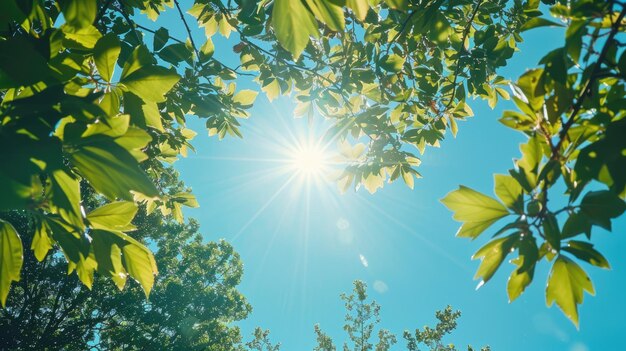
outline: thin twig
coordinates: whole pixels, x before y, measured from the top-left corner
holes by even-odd
[[[174,0],[175,6],[177,8],[180,18],[182,21],[186,29],[192,47],[199,61],[200,55],[199,51],[198,49],[193,38],[191,30],[184,16],[184,14],[181,8],[178,0]]]
[[[615,37],[619,31],[622,21],[626,15],[626,7],[624,7],[614,24],[611,27],[610,33],[606,40],[602,49],[595,63],[591,74],[583,86],[575,103],[572,108],[570,115],[559,134],[559,140],[555,147],[556,154],[552,154],[553,158],[557,158],[559,157],[558,153],[564,141],[567,137],[568,130],[572,127],[575,122],[576,118],[582,107],[584,100],[589,96],[591,87],[599,76],[599,73],[604,60]]]
[[[468,36],[475,17],[477,15],[478,11],[484,0],[479,0],[476,4],[465,28],[463,34],[461,42],[461,47],[458,54],[459,56],[456,63],[455,71],[452,84],[453,84],[452,93],[451,91],[450,99],[446,105],[443,111],[447,111],[451,106],[455,98],[457,87],[457,83],[458,77],[461,71],[460,68],[460,61],[462,56],[466,51],[465,46],[465,42]]]

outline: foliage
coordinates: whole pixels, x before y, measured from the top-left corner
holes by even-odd
[[[339,181],[341,190],[362,186],[371,192],[400,177],[412,188],[425,146],[439,146],[448,130],[456,136],[457,122],[473,115],[467,99],[477,97],[486,99],[493,108],[500,98],[510,98],[504,87],[510,83],[497,73],[515,53],[523,31],[565,23],[566,43],[540,60],[542,67],[525,73],[515,84],[513,99],[519,110],[506,112],[500,121],[530,137],[510,174],[496,177],[496,192],[501,202],[463,187],[444,200],[463,224],[459,235],[475,238],[502,217],[513,215],[518,218],[501,233],[513,233],[490,242],[474,256],[483,259],[477,275],[487,282],[512,250],[520,252],[507,288],[512,301],[531,283],[537,261],[545,258],[555,261],[546,292],[548,304],[555,302],[577,324],[577,305],[593,287],[585,272],[567,254],[604,268],[609,265],[588,241],[570,239],[583,233],[590,237],[592,225],[610,230],[611,220],[623,214],[625,196],[623,107],[625,58],[619,36],[623,34],[624,4],[613,0],[457,0],[240,0],[234,1],[196,0],[186,13],[177,0],[66,0],[60,1],[10,0],[0,3],[0,163],[12,166],[0,169],[0,211],[25,210],[38,227],[29,246],[41,262],[55,245],[60,248],[70,268],[88,288],[93,284],[95,271],[110,277],[121,290],[128,275],[139,281],[148,296],[157,270],[152,251],[130,235],[132,221],[141,205],[182,221],[182,206],[198,206],[190,192],[167,193],[158,184],[165,165],[186,154],[196,133],[185,127],[190,114],[205,120],[209,135],[240,136],[240,120],[248,117],[257,92],[237,89],[234,80],[250,75],[270,99],[288,93],[297,100],[296,115],[312,117],[317,113],[332,122],[326,138],[354,144],[346,154],[346,167]],[[18,282],[23,261],[23,234],[6,222],[0,222],[0,301],[4,305],[12,282]],[[168,5],[176,11],[189,37],[182,39],[171,36],[167,28],[149,28],[143,16],[155,21]],[[219,61],[212,37],[218,33],[231,41],[241,64],[233,68]],[[80,202],[82,191],[81,183],[109,199],[89,214]],[[567,187],[568,204],[559,209],[548,209],[548,190],[561,183]],[[196,45],[186,14],[195,18],[205,34],[202,45]],[[552,5],[550,12],[560,23],[542,17],[540,4]],[[595,186],[582,195],[587,185]]]
[[[514,86],[514,101],[519,111],[505,111],[500,122],[528,136],[528,141],[520,146],[521,155],[507,175],[495,175],[495,199],[463,186],[447,195],[442,202],[454,212],[454,218],[464,223],[456,235],[474,239],[503,217],[509,221],[472,258],[482,260],[476,275],[483,285],[491,278],[508,256],[517,252],[517,257],[510,261],[515,266],[508,280],[507,289],[510,302],[518,298],[532,281],[537,264],[544,259],[552,264],[546,287],[546,301],[549,306],[555,303],[577,327],[579,322],[578,307],[583,301],[584,290],[593,295],[595,291],[589,276],[576,261],[582,261],[597,267],[608,269],[609,264],[603,255],[595,249],[592,240],[592,227],[611,230],[611,221],[624,213],[626,192],[625,154],[626,112],[625,88],[626,74],[626,54],[623,48],[626,5],[616,1],[559,1],[550,8],[550,14],[565,24],[565,44],[541,58],[539,67],[523,74]],[[557,24],[537,16],[525,28]],[[565,197],[559,198],[554,195],[565,188]]]
[[[375,301],[367,302],[367,286],[364,282],[357,280],[354,284],[352,295],[342,294],[341,298],[345,303],[346,312],[344,330],[348,336],[348,341],[343,344],[343,350],[366,351],[388,351],[397,341],[395,335],[386,329],[378,329],[377,336],[378,341],[374,344],[370,341],[373,333],[380,322],[380,307]],[[445,335],[450,333],[458,326],[456,321],[461,315],[461,311],[454,311],[448,305],[444,310],[436,312],[436,316],[439,321],[433,329],[425,325],[423,331],[416,329],[414,334],[406,329],[403,334],[408,351],[420,351],[419,345],[425,346],[429,351],[457,351],[456,347],[452,344],[444,345],[442,340]],[[337,351],[333,339],[323,332],[318,324],[314,328],[317,344],[313,351]],[[481,349],[483,351],[490,351],[488,346]],[[473,350],[472,346],[468,346],[468,350]]]
[[[122,227],[140,204],[182,218],[181,207],[198,205],[190,193],[166,194],[155,185],[164,163],[186,154],[195,133],[185,127],[189,114],[205,119],[210,136],[240,135],[239,119],[246,118],[257,93],[249,90],[236,91],[234,80],[243,75],[253,75],[269,98],[292,93],[298,102],[297,115],[312,115],[315,110],[334,122],[329,138],[369,139],[368,147],[351,159],[342,178],[342,188],[362,184],[370,191],[401,176],[411,187],[419,160],[413,153],[400,149],[403,143],[414,145],[422,152],[427,144],[437,146],[447,128],[456,134],[456,121],[472,114],[464,99],[469,96],[482,96],[495,103],[505,81],[495,73],[514,52],[520,28],[528,17],[519,3],[508,5],[507,1],[387,1],[269,0],[228,2],[197,0],[188,11],[205,31],[206,39],[202,45],[196,45],[184,12],[177,0],[153,0],[139,1],[105,0],[24,1],[10,0],[0,4],[0,141],[3,150],[20,150],[0,154],[1,162],[14,166],[0,170],[1,210],[26,210],[37,218],[39,229],[32,246],[41,260],[52,246],[58,245],[83,283],[91,287],[95,269],[114,278],[127,274],[141,282],[147,296],[157,271],[150,250],[134,241]],[[11,282],[19,280],[21,243],[19,233],[1,223],[3,260],[0,284],[0,301],[4,304]],[[151,29],[135,20],[137,11],[155,21],[166,6],[175,7],[188,34],[186,41],[170,36],[168,28]],[[236,32],[234,51],[242,58],[236,70],[216,60],[212,36],[217,33],[227,37]],[[80,180],[113,202],[90,219],[80,207]],[[122,264],[113,264],[106,258],[112,255]]]
[[[204,243],[198,231],[198,223],[192,220],[182,225],[156,211],[149,215],[142,208],[131,223],[138,228],[133,234],[135,239],[153,248],[161,271],[154,284],[155,288],[147,302],[139,284],[130,284],[121,293],[115,293],[115,286],[103,275],[94,277],[95,288],[91,291],[74,276],[68,276],[65,260],[60,250],[54,249],[39,263],[33,252],[26,252],[21,281],[15,286],[5,309],[0,310],[0,349],[27,350],[59,349],[70,350],[104,349],[108,350],[131,349],[175,349],[238,350],[242,348],[240,330],[231,323],[245,318],[252,309],[237,289],[243,270],[240,258],[230,245],[224,241]],[[27,240],[36,234],[36,220],[22,211],[14,211],[2,216],[6,223],[11,223]],[[84,207],[98,209],[103,201],[87,190],[82,193]]]
[[[270,331],[258,327],[253,330],[253,339],[246,343],[247,349],[251,351],[280,351],[280,343],[276,344],[272,343],[269,337]]]

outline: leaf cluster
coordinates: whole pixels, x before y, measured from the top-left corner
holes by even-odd
[[[546,304],[556,303],[567,317],[577,326],[579,322],[578,307],[583,301],[584,292],[595,293],[592,281],[577,261],[606,269],[610,268],[608,261],[594,246],[591,240],[593,227],[610,231],[612,220],[622,215],[626,209],[625,140],[625,69],[626,58],[620,39],[624,37],[626,9],[623,3],[612,1],[584,1],[558,2],[550,8],[551,14],[566,24],[565,45],[548,53],[538,62],[541,66],[523,74],[515,84],[513,100],[518,110],[504,112],[500,122],[528,136],[528,141],[520,146],[521,155],[507,175],[495,175],[495,199],[463,186],[447,195],[442,202],[454,212],[454,218],[463,223],[456,235],[474,239],[501,219],[512,219],[494,234],[494,238],[475,253],[473,258],[482,260],[475,276],[484,284],[492,277],[508,256],[517,253],[517,257],[510,261],[514,266],[507,285],[509,301],[517,299],[532,281],[537,264],[544,259],[552,264],[546,286]],[[562,24],[536,16],[524,29]],[[555,195],[555,188],[565,188],[565,194],[560,198]]]

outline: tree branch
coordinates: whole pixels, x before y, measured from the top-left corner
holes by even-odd
[[[600,71],[610,47],[622,24],[622,21],[626,15],[626,7],[624,7],[616,20],[611,27],[610,33],[606,40],[602,49],[594,65],[592,72],[582,88],[576,101],[573,106],[569,117],[559,134],[559,140],[555,147],[556,154],[553,153],[553,158],[559,158],[559,151],[564,141],[567,137],[568,132],[575,122],[576,118],[582,107],[584,101],[591,92],[591,87],[600,76]]]

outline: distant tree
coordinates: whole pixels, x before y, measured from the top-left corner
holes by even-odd
[[[251,351],[280,351],[280,343],[276,344],[273,344],[269,337],[270,331],[257,327],[253,332],[253,339],[245,344],[247,349]]]
[[[410,351],[420,351],[419,345],[422,344],[430,351],[455,351],[458,349],[452,344],[445,345],[442,340],[447,334],[449,334],[455,330],[457,326],[457,320],[461,315],[460,311],[453,311],[451,306],[447,306],[444,310],[437,311],[435,315],[438,321],[435,327],[433,328],[426,326],[421,330],[417,328],[412,335],[408,330],[404,330],[403,337],[407,342],[407,349]],[[489,346],[481,347],[481,351],[489,351],[491,350]],[[468,346],[468,351],[472,351],[475,349],[471,346]]]
[[[145,350],[204,350],[221,351],[242,349],[240,329],[232,323],[245,318],[252,309],[242,294],[237,290],[243,271],[241,260],[230,244],[223,241],[204,243],[198,231],[198,223],[192,219],[183,225],[158,211],[148,214],[143,207],[127,226],[134,225],[133,237],[154,250],[155,258],[159,265],[159,273],[155,281],[155,287],[147,300],[140,285],[133,282],[125,284],[126,276],[120,276],[115,282],[125,289],[116,294],[117,287],[103,275],[94,277],[94,287],[91,291],[74,275],[67,275],[67,263],[60,250],[54,248],[40,264],[31,250],[26,252],[21,281],[16,284],[5,309],[0,309],[0,350],[85,350],[89,349],[104,350],[140,349]],[[2,215],[2,219],[13,225],[29,240],[38,235],[33,220],[23,212],[14,211]],[[85,188],[83,203],[87,209],[100,206],[103,200]],[[180,183],[163,188],[170,191],[179,191]],[[175,180],[175,173],[167,172],[161,178]]]
[[[344,328],[349,338],[343,345],[343,351],[388,351],[397,341],[396,336],[387,329],[378,329],[375,344],[370,341],[380,321],[380,307],[375,301],[367,302],[367,286],[363,281],[355,280],[352,294],[342,294],[341,297],[345,304],[346,311]],[[450,334],[458,326],[456,321],[461,315],[461,311],[453,311],[449,305],[442,311],[436,311],[436,317],[439,321],[434,328],[426,326],[422,330],[416,329],[414,333],[404,330],[403,337],[406,341],[407,351],[421,351],[420,345],[425,346],[428,351],[457,351],[456,347],[452,344],[445,345],[442,341],[445,335]],[[317,344],[313,351],[337,351],[333,339],[323,332],[319,325],[315,325],[314,329]],[[489,347],[482,347],[481,351],[490,351]],[[474,350],[470,345],[467,350]]]

